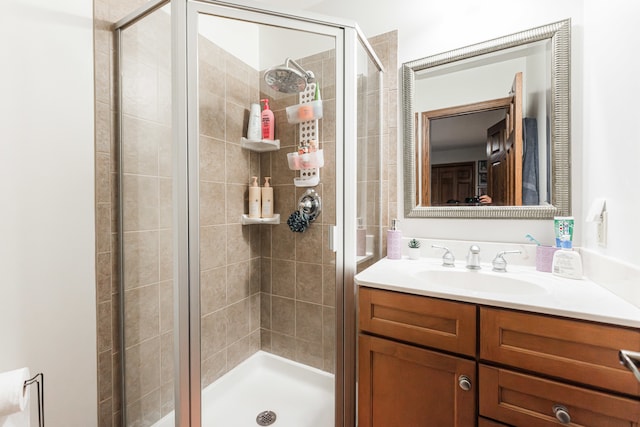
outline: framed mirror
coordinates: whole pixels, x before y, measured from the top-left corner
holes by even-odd
[[[546,219],[570,214],[570,20],[565,20],[405,63],[402,68],[404,199],[405,217],[492,218]]]

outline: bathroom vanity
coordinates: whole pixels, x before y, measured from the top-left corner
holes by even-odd
[[[618,350],[640,351],[640,310],[590,281],[562,279],[524,267],[515,268],[509,273],[474,272],[441,267],[436,260],[421,259],[417,261],[384,259],[355,277],[359,287],[359,359],[358,410],[360,427],[423,426],[515,426],[530,427],[564,425],[597,426],[637,426],[640,422],[640,384],[629,370],[619,363]],[[494,288],[485,286],[493,277],[500,284]],[[448,277],[452,277],[450,289],[444,282]],[[532,286],[537,279],[540,287]],[[474,290],[474,282],[481,284]]]

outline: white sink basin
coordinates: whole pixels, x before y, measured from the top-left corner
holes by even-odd
[[[418,278],[425,281],[428,286],[436,286],[440,288],[448,288],[457,289],[474,292],[498,294],[539,294],[548,292],[545,288],[535,283],[510,276],[503,273],[489,273],[481,271],[459,270],[423,270],[415,273]]]

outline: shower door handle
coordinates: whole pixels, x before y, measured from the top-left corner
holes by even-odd
[[[330,224],[328,232],[329,233],[328,240],[329,248],[333,253],[337,252],[337,249],[335,243],[337,241],[336,234],[337,230],[336,226]]]

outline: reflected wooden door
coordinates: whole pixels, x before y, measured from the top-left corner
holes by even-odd
[[[487,153],[488,159],[487,192],[491,196],[493,205],[514,206],[522,205],[522,152],[523,148],[522,133],[522,72],[515,75],[510,94],[511,98],[507,113],[505,118],[491,127],[487,130]]]
[[[475,196],[474,162],[465,162],[452,164],[432,165],[431,182],[431,205],[436,206],[450,204],[454,201],[463,204],[466,198]]]

